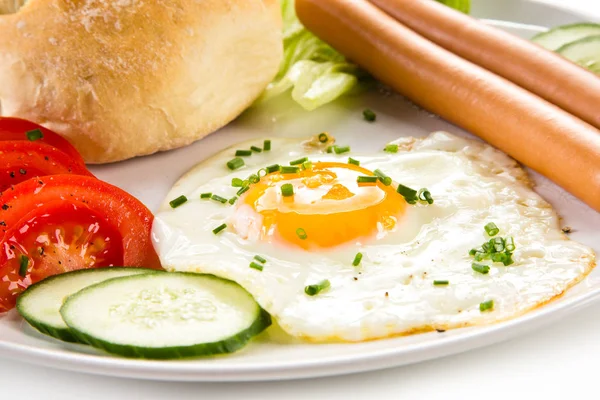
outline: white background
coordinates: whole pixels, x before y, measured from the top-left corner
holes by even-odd
[[[46,400],[97,399],[194,399],[304,399],[433,399],[492,400],[600,398],[600,303],[571,316],[554,325],[512,341],[456,356],[396,369],[342,377],[286,382],[239,384],[211,384],[165,383],[108,378],[47,369],[11,361],[0,360],[0,399],[33,399],[42,398]],[[600,0],[543,0],[543,2],[559,4],[577,9],[600,18]]]

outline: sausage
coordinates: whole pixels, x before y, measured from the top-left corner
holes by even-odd
[[[429,0],[369,0],[374,4],[409,28],[440,46],[517,84],[600,129],[600,77],[562,57],[533,43],[486,24],[435,1]]]
[[[402,25],[366,0],[296,0],[297,14],[305,26],[379,79],[421,106],[475,134],[516,159],[553,180],[600,212],[600,132],[590,125],[505,79],[469,62],[438,46]]]

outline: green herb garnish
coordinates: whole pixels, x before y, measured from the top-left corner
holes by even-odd
[[[302,240],[303,240],[307,239],[307,235],[306,231],[302,228],[298,228],[296,231],[297,236]]]
[[[227,228],[227,224],[223,224],[214,229],[213,230],[212,232],[216,235],[220,233],[222,231]]]
[[[20,255],[20,257],[19,275],[22,277],[26,277],[28,269],[29,263],[29,259],[28,257],[24,255]]]
[[[280,169],[280,173],[283,174],[295,174],[300,172],[300,168],[296,166],[281,166]]]
[[[251,146],[251,150],[255,152],[260,153],[264,150],[259,147],[255,146]]]
[[[266,167],[266,170],[268,174],[281,171],[280,170],[280,166],[279,164],[276,164]]]
[[[494,301],[492,300],[488,300],[490,301],[486,301],[480,304],[480,311],[483,312],[493,310],[494,306]]]
[[[212,197],[212,193],[208,192],[209,193],[202,193],[200,196],[201,199],[210,199]]]
[[[397,190],[398,193],[404,197],[408,204],[415,204],[418,199],[417,194],[419,193],[415,190],[401,184],[399,184]]]
[[[253,262],[251,262],[249,266],[250,266],[250,268],[260,271],[263,271],[264,266],[260,264]]]
[[[243,180],[239,178],[232,178],[232,184],[231,182],[232,187],[242,187],[243,185]]]
[[[211,197],[212,200],[219,202],[223,204],[224,204],[228,201],[227,199],[215,194],[214,193]]]
[[[188,201],[187,197],[183,195],[182,195],[177,198],[169,202],[169,203],[172,208],[176,208],[180,206]]]
[[[244,160],[241,158],[237,157],[227,162],[227,167],[231,170],[236,170],[244,166],[245,164]]]
[[[377,168],[374,172],[375,176],[377,176],[380,181],[386,186],[390,186],[392,182],[392,179],[380,170],[378,169]]]
[[[305,287],[305,293],[310,296],[314,296],[327,289],[331,286],[330,281],[328,280],[324,280],[316,284],[310,285]]]
[[[386,152],[393,153],[397,153],[399,149],[399,145],[397,144],[389,144],[385,146],[384,151]]]
[[[236,194],[238,195],[236,196],[240,196],[242,195],[250,189],[250,187],[246,185],[247,186],[244,186],[240,189],[238,191]]]
[[[328,142],[329,140],[329,135],[327,133],[323,132],[318,135],[318,138],[319,142],[324,143]]]
[[[238,198],[238,197],[235,196],[231,198],[228,201],[228,202],[230,205],[234,205],[236,202]]]
[[[377,182],[379,178],[376,176],[358,176],[357,179],[357,183],[375,183]]]
[[[434,280],[433,283],[434,286],[445,286],[449,285],[449,281],[447,280]]]
[[[44,136],[41,130],[39,129],[33,129],[35,130],[27,131],[26,133],[27,139],[30,141],[35,141],[43,138]]]
[[[477,272],[483,274],[488,274],[490,270],[490,267],[484,264],[472,263],[472,269]]]
[[[263,150],[266,151],[270,151],[271,149],[271,140],[265,140],[263,144]]]
[[[421,189],[420,189],[417,196],[418,198],[421,203],[431,204],[435,203],[428,189],[424,188],[423,188]]]
[[[299,159],[291,161],[290,160],[290,165],[293,166],[297,165],[302,164],[307,161],[308,161],[308,157],[304,157]]]
[[[350,146],[334,146],[333,149],[334,153],[340,155],[338,154],[343,154],[351,151]]]
[[[352,264],[354,266],[358,266],[361,262],[363,255],[363,254],[359,252],[359,253],[356,254]]]
[[[250,150],[237,150],[235,154],[236,157],[240,157],[240,156],[244,157],[246,156],[250,156],[252,155],[252,151]]]
[[[294,194],[294,188],[292,184],[288,183],[281,185],[281,192],[282,196],[287,197],[293,196]]]
[[[376,119],[376,115],[373,111],[369,109],[365,109],[363,112],[363,116],[366,121],[370,122],[374,122]]]
[[[489,236],[494,236],[498,234],[500,230],[499,229],[496,225],[495,223],[491,222],[487,224],[486,224],[484,228],[486,232]]]
[[[360,161],[357,160],[350,157],[349,159],[348,157],[348,163],[353,165],[360,166]]]
[[[255,255],[254,259],[259,262],[263,264],[266,263],[267,260],[259,255]]]

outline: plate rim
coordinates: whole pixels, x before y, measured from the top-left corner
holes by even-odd
[[[516,318],[486,326],[465,328],[468,332],[424,344],[419,343],[398,347],[376,349],[363,354],[339,354],[320,361],[308,360],[269,363],[265,362],[236,364],[191,363],[185,360],[163,361],[131,359],[59,350],[9,342],[0,338],[0,358],[16,360],[30,364],[45,366],[61,370],[113,377],[176,382],[238,382],[304,379],[314,377],[326,377],[378,370],[426,361],[472,350],[508,340],[544,326],[600,301],[600,281],[592,284],[583,292],[571,297],[554,299],[549,303]],[[551,4],[538,0],[516,0],[566,13],[570,16],[587,20],[599,20],[599,16],[590,16],[581,11],[571,9],[565,5]],[[585,284],[585,280],[573,286],[569,290]],[[403,361],[397,361],[401,356],[407,356]],[[467,342],[477,339],[477,344]],[[488,17],[485,21],[495,21]]]

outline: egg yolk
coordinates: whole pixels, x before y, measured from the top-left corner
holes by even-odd
[[[261,232],[261,238],[266,241],[273,237],[307,249],[316,247],[329,248],[369,237],[379,232],[394,229],[397,219],[403,212],[406,206],[404,198],[396,192],[393,186],[385,186],[380,182],[368,184],[357,183],[358,176],[373,176],[372,172],[357,165],[332,162],[318,162],[310,169],[291,174],[273,173],[262,178],[260,182],[251,186],[243,201],[263,217]],[[282,196],[281,186],[285,184],[292,184],[295,193],[291,196]]]

